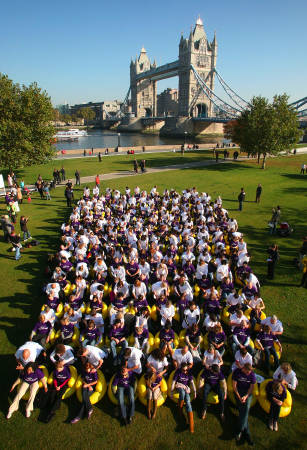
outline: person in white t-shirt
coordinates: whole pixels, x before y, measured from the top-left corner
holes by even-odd
[[[220,367],[223,363],[223,361],[221,356],[217,349],[211,344],[209,344],[208,348],[204,353],[204,355],[202,363],[205,367],[205,368],[209,369],[212,365],[216,364]]]
[[[188,364],[190,370],[192,368],[193,364],[193,357],[189,349],[188,345],[186,345],[182,348],[176,349],[172,355],[173,361],[175,368],[176,369],[180,368],[183,363]]]
[[[168,363],[167,359],[164,354],[160,348],[158,348],[153,350],[147,360],[147,362],[146,366],[148,370],[157,373],[162,377],[166,372],[167,371]]]
[[[55,348],[51,354],[50,355],[50,360],[54,363],[58,361],[64,361],[65,365],[70,365],[74,363],[75,359],[73,352],[72,347],[62,344],[57,344]]]
[[[189,305],[189,308],[185,309],[184,312],[184,318],[182,324],[182,329],[186,329],[199,322],[200,316],[200,312],[199,308],[193,300]]]
[[[251,354],[248,352],[246,347],[241,347],[235,354],[235,360],[233,364],[232,365],[232,372],[237,369],[242,369],[243,366],[248,363],[252,365],[253,361]]]
[[[80,356],[83,363],[88,362],[94,366],[97,371],[102,365],[104,360],[108,355],[101,349],[95,346],[89,345],[86,346],[81,348],[78,353],[78,356]]]
[[[237,326],[243,323],[244,321],[245,325],[246,326],[250,325],[249,324],[249,321],[247,317],[243,314],[243,311],[239,309],[234,314],[230,315],[230,324],[232,331]]]
[[[203,324],[203,327],[206,329],[208,333],[211,331],[213,331],[215,326],[221,324],[214,313],[209,313],[211,314],[206,314]]]
[[[261,324],[270,326],[272,334],[279,336],[280,335],[283,333],[283,329],[282,322],[279,320],[278,319],[276,315],[273,315],[273,316],[265,318],[265,319],[261,321]]]
[[[125,350],[124,354],[124,358],[125,364],[128,370],[128,371],[132,371],[137,374],[141,374],[142,372],[142,366],[141,359],[143,355],[143,354],[142,350],[134,347],[127,347]]]
[[[160,314],[161,316],[161,324],[163,328],[168,320],[171,324],[175,314],[175,308],[171,301],[168,299],[165,304],[161,306]]]
[[[298,380],[297,379],[296,374],[292,369],[291,365],[287,362],[283,362],[277,369],[274,373],[273,375],[273,379],[276,380],[281,381],[282,384],[288,389],[295,390],[298,384]]]
[[[35,342],[31,341],[27,341],[24,345],[18,348],[15,354],[15,357],[17,361],[17,364],[16,369],[19,370],[23,370],[24,368],[28,363],[35,362],[42,351],[44,351],[43,347],[39,344]]]

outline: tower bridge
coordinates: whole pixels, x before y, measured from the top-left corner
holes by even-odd
[[[224,80],[216,68],[218,49],[217,39],[215,33],[212,41],[208,40],[202,20],[198,18],[195,25],[188,38],[181,37],[179,44],[179,56],[176,60],[158,67],[155,61],[151,62],[144,47],[141,50],[140,55],[130,62],[130,86],[119,115],[109,119],[114,122],[121,119],[118,131],[140,131],[147,127],[158,129],[161,135],[169,135],[178,136],[202,134],[223,134],[223,124],[238,117],[242,111],[250,106],[248,102],[235,92]],[[157,81],[178,76],[178,115],[174,117],[159,117],[157,109]],[[306,110],[300,111],[301,107],[307,103],[307,97],[290,104],[298,110],[298,116],[303,118],[306,114]],[[228,97],[226,101],[215,93],[215,82],[220,84],[223,93]]]

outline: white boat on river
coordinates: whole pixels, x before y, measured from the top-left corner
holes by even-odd
[[[57,141],[60,140],[76,140],[80,137],[82,137],[87,136],[87,132],[84,130],[74,129],[70,129],[66,131],[58,131],[54,137]]]

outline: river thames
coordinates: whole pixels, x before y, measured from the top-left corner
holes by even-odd
[[[153,135],[137,133],[120,133],[120,137],[118,137],[118,133],[113,131],[96,129],[88,131],[88,136],[81,137],[77,140],[71,141],[58,141],[55,145],[58,150],[86,149],[97,148],[104,148],[108,147],[110,148],[118,146],[118,141],[120,138],[120,146],[122,147],[150,145],[157,145],[183,144],[184,140],[185,139],[161,137],[158,135]],[[186,143],[209,143],[216,144],[217,142],[221,143],[225,140],[222,138],[202,137],[201,139],[196,138],[192,140],[187,139]]]

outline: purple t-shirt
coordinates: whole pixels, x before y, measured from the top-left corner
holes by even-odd
[[[204,369],[201,375],[201,376],[205,381],[205,383],[209,384],[212,386],[213,386],[217,385],[220,381],[225,379],[224,375],[221,370],[217,373],[216,373],[209,369]]]
[[[148,305],[148,303],[146,299],[142,299],[140,300],[136,299],[135,301],[134,299],[134,308],[138,311],[142,309],[143,307],[147,307]]]
[[[282,385],[283,390],[281,394],[278,393],[273,390],[273,381],[270,381],[266,386],[266,391],[269,402],[270,401],[274,400],[272,399],[274,398],[280,401],[284,402],[287,396],[286,388]]]
[[[48,321],[44,322],[37,322],[34,327],[33,330],[36,334],[39,334],[47,336],[49,334],[51,327],[52,327],[50,322]]]
[[[134,337],[141,341],[145,339],[148,339],[149,337],[149,333],[148,329],[144,328],[141,334],[138,334],[135,329],[134,333]]]
[[[196,341],[198,337],[202,336],[201,335],[201,332],[199,328],[196,332],[194,332],[190,329],[187,329],[186,334],[187,337],[189,337],[189,340],[192,342]]]
[[[151,388],[153,388],[160,384],[161,380],[162,382],[162,377],[157,375],[156,378],[156,380],[150,384]]]
[[[61,332],[63,335],[64,339],[73,334],[74,330],[74,324],[72,323],[70,323],[66,325],[61,325]]]
[[[259,340],[264,348],[269,348],[273,347],[274,343],[274,341],[277,341],[278,339],[276,336],[270,333],[260,332],[257,336],[257,340]]]
[[[233,373],[232,379],[237,382],[237,389],[240,395],[240,396],[245,395],[246,395],[251,385],[256,383],[256,378],[254,372],[252,371],[248,374],[244,373],[241,369],[237,368]]]
[[[101,334],[97,328],[96,327],[92,329],[87,328],[84,333],[84,338],[93,341],[91,340],[95,340],[98,341],[101,335]]]
[[[177,369],[174,375],[173,380],[174,381],[182,384],[188,387],[193,378],[192,374],[188,373],[190,372],[185,373],[180,370],[182,369]]]
[[[161,341],[163,340],[167,342],[174,340],[175,336],[174,331],[172,329],[166,330],[168,329],[163,328],[160,332],[159,336]]]
[[[97,371],[92,372],[82,371],[82,378],[85,383],[89,384],[94,382],[98,380],[98,375]]]
[[[115,375],[112,385],[115,386],[122,387],[126,388],[130,386],[133,386],[135,381],[135,376],[134,372],[130,371],[129,370],[127,378],[126,376],[125,378],[121,373]]]
[[[110,329],[109,337],[112,338],[112,337],[118,339],[122,339],[120,338],[126,337],[126,327],[124,326],[122,327],[117,327],[119,328],[112,327],[111,331]]]
[[[245,343],[249,336],[249,332],[248,329],[239,327],[235,327],[233,331],[233,335],[235,335],[240,343],[241,344],[243,345]]]
[[[55,369],[53,372],[53,376],[54,380],[56,380],[58,386],[63,384],[65,381],[70,379],[71,378],[71,374],[68,366],[65,365],[62,371],[59,371]]]
[[[208,334],[208,342],[212,343],[219,344],[223,342],[225,342],[226,338],[224,331],[223,331],[219,333],[215,333],[214,331],[210,331]]]
[[[49,299],[48,297],[47,301],[47,305],[52,309],[56,311],[59,304],[59,298],[53,297],[55,298]]]
[[[37,368],[33,373],[27,374],[25,371],[24,374],[22,376],[22,380],[30,385],[38,381],[43,378],[44,378],[44,374],[41,369]]]

